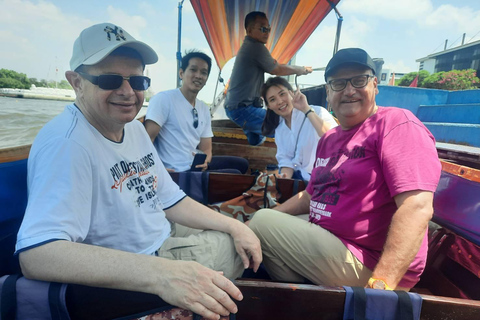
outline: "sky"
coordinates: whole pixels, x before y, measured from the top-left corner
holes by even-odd
[[[121,0],[112,1],[94,0],[71,1],[63,0],[0,0],[0,67],[24,73],[30,78],[63,81],[65,71],[69,69],[69,62],[72,52],[73,43],[83,29],[97,23],[110,22],[120,26],[137,39],[149,44],[158,54],[159,60],[155,65],[147,66],[146,73],[152,80],[151,93],[176,88],[176,63],[179,0],[153,0],[143,1]],[[341,0],[337,8],[344,19],[338,48],[362,47],[374,58],[384,58],[383,68],[400,73],[406,73],[418,70],[417,59],[442,50],[447,39],[447,48],[453,48],[461,44],[464,32],[466,43],[480,40],[480,0]],[[324,67],[332,56],[337,22],[333,10],[317,28],[296,55],[296,64],[315,68]],[[190,3],[186,0],[183,4],[181,53],[189,49],[198,49],[210,55],[214,61],[213,56]],[[209,80],[197,97],[208,103],[213,102],[219,69],[214,63]],[[299,83],[317,85],[324,83],[323,72],[315,72],[298,78]],[[231,59],[222,70],[222,78],[229,79],[234,64]],[[221,83],[218,90],[224,89]]]

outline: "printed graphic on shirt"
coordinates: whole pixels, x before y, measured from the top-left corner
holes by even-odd
[[[317,158],[315,163],[315,167],[326,167],[326,166],[328,163],[330,159],[331,158],[322,159],[324,158]]]
[[[134,162],[121,161],[112,166],[110,170],[114,182],[111,188],[120,192],[128,192],[132,194],[135,203],[137,207],[144,205],[148,205],[155,210],[160,201],[156,195],[157,192],[158,178],[154,171],[153,173],[148,170],[156,164],[152,152]]]
[[[313,222],[319,221],[322,217],[331,217],[332,213],[331,211],[325,210],[328,205],[336,206],[340,199],[339,188],[345,175],[344,165],[346,161],[354,159],[365,158],[365,146],[356,146],[351,150],[338,149],[338,151],[333,153],[331,157],[326,159],[322,158],[316,158],[316,168],[312,177],[313,194],[310,203],[310,221]]]

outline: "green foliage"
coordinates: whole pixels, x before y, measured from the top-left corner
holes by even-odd
[[[25,85],[23,83],[16,79],[10,78],[1,78],[0,76],[0,88],[8,88],[21,89],[25,89]]]
[[[435,73],[427,77],[424,81],[422,87],[426,88],[441,89],[442,89],[439,83],[444,73],[443,71],[441,72]]]
[[[29,89],[31,85],[30,81],[29,80],[25,74],[16,72],[16,71],[5,69],[0,69],[0,88],[8,88],[25,89]]]
[[[419,76],[418,80],[417,87],[423,87],[423,83],[424,81],[430,74],[427,70],[422,70],[418,72],[411,72],[403,76],[399,81],[398,86],[409,86],[416,77],[417,75]]]
[[[26,74],[16,72],[16,71],[5,69],[0,69],[0,88],[28,89],[33,85],[37,87],[59,88],[62,89],[73,89],[70,85],[67,80],[62,80],[57,83],[53,80],[48,81],[44,79],[39,80],[36,78],[27,78]]]
[[[472,69],[465,70],[453,70],[446,72],[442,73],[442,74],[438,82],[437,82],[441,89],[450,90],[461,90],[474,89],[476,88],[475,84],[479,84],[480,80],[476,75],[476,70]]]
[[[61,80],[57,85],[58,88],[63,89],[68,89],[72,90],[73,89],[67,80]]]
[[[475,89],[480,84],[480,80],[476,75],[476,71],[473,69],[468,69],[466,70],[453,70],[446,72],[442,71],[431,75],[425,70],[418,72],[412,72],[405,75],[398,84],[400,86],[409,86],[418,74],[419,76],[417,87],[450,90],[460,90]]]

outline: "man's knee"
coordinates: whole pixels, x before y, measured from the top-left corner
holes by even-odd
[[[236,251],[233,239],[229,234],[223,232],[217,231],[204,231],[205,241],[216,248],[213,252],[214,252],[212,257],[214,264],[214,269],[218,271],[222,271],[224,274],[224,276],[230,279],[234,279],[238,277],[243,273],[244,269],[243,263],[241,258]]]
[[[250,221],[248,226],[256,233],[257,231],[265,225],[265,223],[272,219],[272,212],[270,212],[274,210],[268,209],[261,209],[255,213]]]

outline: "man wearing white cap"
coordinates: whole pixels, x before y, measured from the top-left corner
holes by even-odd
[[[237,278],[252,258],[254,270],[258,268],[262,258],[258,238],[241,222],[221,215],[187,197],[170,178],[141,123],[134,120],[143,103],[145,90],[150,86],[150,79],[142,75],[145,65],[155,63],[158,59],[153,49],[129,35],[124,29],[109,23],[103,23],[84,29],[75,42],[70,63],[71,71],[66,71],[66,77],[76,92],[76,100],[41,130],[33,143],[28,164],[28,180],[29,200],[24,220],[18,234],[16,249],[24,275],[33,279],[146,292],[156,294],[169,303],[212,318],[238,311],[230,296],[240,301],[241,293],[228,278]],[[175,237],[168,220],[194,228],[209,230],[186,238]]]

